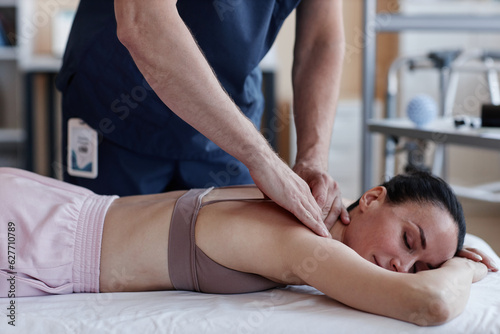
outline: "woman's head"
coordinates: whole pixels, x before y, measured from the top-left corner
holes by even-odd
[[[449,186],[441,179],[424,172],[415,172],[409,174],[399,175],[381,185],[370,190],[348,208],[351,213],[352,221],[345,229],[343,242],[355,250],[366,259],[388,269],[406,271],[416,271],[435,267],[450,258],[462,248],[465,235],[465,221],[461,205]]]

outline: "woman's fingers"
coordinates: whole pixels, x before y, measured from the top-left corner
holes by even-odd
[[[498,271],[498,268],[492,259],[485,253],[475,248],[464,247],[458,254],[458,256],[466,258],[474,261],[483,263],[490,270],[494,271]]]

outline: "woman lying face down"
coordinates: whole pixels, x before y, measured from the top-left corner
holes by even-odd
[[[347,225],[337,222],[331,229],[332,238],[321,238],[296,221],[295,217],[264,197],[256,187],[204,189],[120,198],[96,195],[85,189],[23,171],[11,169],[0,169],[1,218],[15,226],[17,258],[15,270],[9,268],[6,255],[0,258],[0,296],[7,297],[9,288],[7,279],[15,276],[17,297],[59,293],[137,291],[181,289],[211,293],[237,293],[257,291],[288,284],[308,284],[342,303],[361,310],[423,325],[432,325],[446,322],[461,313],[467,301],[471,284],[485,276],[488,268],[494,269],[488,258],[482,253],[482,262],[452,256],[462,247],[465,228],[461,206],[444,182],[427,174],[416,174],[396,177],[388,183],[368,191],[350,208],[351,222]],[[477,253],[460,251],[474,260]]]
[[[383,268],[394,271],[414,273],[422,270],[435,269],[451,258],[462,249],[465,233],[465,221],[461,205],[446,183],[425,173],[420,173],[409,176],[397,176],[390,181],[365,193],[358,201],[349,207],[354,222],[346,227],[337,224],[335,234],[341,233],[340,240],[367,260]]]

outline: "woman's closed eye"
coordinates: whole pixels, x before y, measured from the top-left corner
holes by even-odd
[[[409,249],[407,250],[410,250],[411,252],[412,248],[409,243],[408,239],[407,232],[404,232],[403,237],[404,242],[405,246]]]
[[[408,239],[407,232],[404,232],[403,237],[404,243],[407,248],[410,252],[412,251],[412,247]],[[415,262],[414,264],[410,270],[409,272],[412,273],[416,273],[417,271],[417,266]]]

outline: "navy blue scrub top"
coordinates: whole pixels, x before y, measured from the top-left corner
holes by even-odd
[[[65,119],[79,116],[108,139],[134,151],[172,159],[208,159],[222,154],[221,149],[178,117],[159,99],[146,82],[126,49],[117,39],[113,0],[81,0],[70,35],[62,67],[57,79],[57,86],[64,94],[68,89],[82,97],[63,111]],[[243,112],[259,128],[263,109],[263,96],[261,90],[261,73],[258,65],[270,48],[285,19],[301,0],[178,0],[177,7],[182,18],[191,31],[224,88]]]

